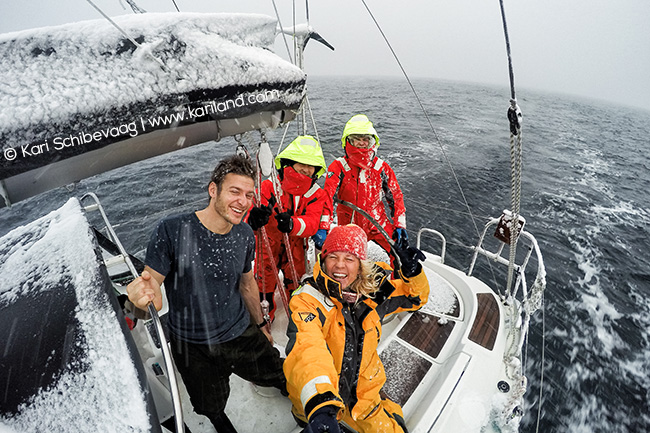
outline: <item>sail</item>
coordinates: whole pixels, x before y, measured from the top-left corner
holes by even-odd
[[[106,20],[93,20],[0,35],[0,144],[0,192],[4,197],[0,206],[19,201],[44,191],[137,161],[192,145],[261,128],[273,128],[293,118],[304,96],[306,75],[298,68],[274,54],[272,48],[276,32],[276,19],[262,15],[242,14],[163,13],[131,15],[112,18],[117,27]]]
[[[141,359],[126,323],[87,220],[77,199],[70,199],[63,207],[31,223],[13,230],[0,239],[0,273],[4,278],[0,282],[0,338],[5,344],[0,357],[0,431],[100,432],[104,431],[155,432],[161,431]]]

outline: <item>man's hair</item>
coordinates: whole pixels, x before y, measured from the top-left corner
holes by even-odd
[[[213,182],[216,184],[218,194],[220,194],[224,180],[227,174],[235,174],[251,178],[256,183],[257,172],[251,161],[246,157],[238,155],[231,155],[221,160],[216,166],[212,173],[209,184]]]

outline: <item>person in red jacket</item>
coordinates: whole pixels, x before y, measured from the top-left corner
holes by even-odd
[[[275,159],[281,190],[280,198],[275,195],[272,179],[267,179],[261,183],[261,205],[251,208],[248,222],[256,234],[256,241],[262,248],[263,262],[258,275],[261,301],[267,300],[270,307],[269,315],[272,320],[275,314],[276,306],[273,299],[276,285],[276,276],[273,272],[271,261],[275,262],[277,269],[284,273],[284,283],[289,293],[297,288],[301,281],[293,281],[288,255],[292,254],[296,274],[300,280],[305,273],[305,252],[308,238],[316,234],[323,224],[321,220],[324,207],[329,200],[326,194],[316,181],[325,171],[326,165],[320,144],[312,136],[299,136],[284,149]],[[267,236],[272,252],[270,257],[259,230],[262,226],[266,227]],[[288,250],[283,240],[283,233],[288,234],[289,243]],[[269,222],[270,216],[274,213],[275,221]]]
[[[407,246],[406,218],[403,195],[394,172],[388,163],[376,156],[379,139],[371,121],[363,113],[354,116],[346,123],[342,137],[342,145],[346,156],[337,159],[329,165],[324,189],[333,202],[335,196],[358,207],[367,213],[401,246]],[[369,240],[374,241],[390,253],[390,247],[387,241],[370,221],[351,208],[339,203],[337,207],[338,225],[354,223],[363,229]],[[322,245],[326,237],[321,231],[314,239],[316,246]],[[391,212],[387,215],[384,200]],[[326,213],[332,211],[326,208]]]

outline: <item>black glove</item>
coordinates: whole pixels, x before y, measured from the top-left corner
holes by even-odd
[[[251,227],[255,231],[267,224],[272,213],[272,208],[269,206],[262,206],[258,207],[253,207],[250,211],[248,223]]]
[[[277,223],[278,230],[284,233],[290,233],[293,227],[293,222],[291,217],[288,212],[283,212],[275,215]]]
[[[414,247],[409,247],[405,249],[400,248],[396,243],[393,247],[401,262],[401,272],[404,277],[409,278],[418,275],[422,271],[422,267],[419,261],[423,261],[427,258],[422,251]]]
[[[311,433],[341,433],[336,414],[338,411],[334,406],[325,406],[318,409],[310,418],[307,431]]]

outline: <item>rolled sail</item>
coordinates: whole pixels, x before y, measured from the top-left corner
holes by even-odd
[[[121,16],[112,19],[123,32],[106,20],[94,20],[0,35],[0,146],[0,191],[5,199],[0,206],[18,201],[50,189],[137,161],[196,144],[261,128],[273,128],[293,117],[304,96],[305,74],[298,68],[274,54],[272,48],[276,32],[276,19],[262,15],[236,14],[163,13]]]

